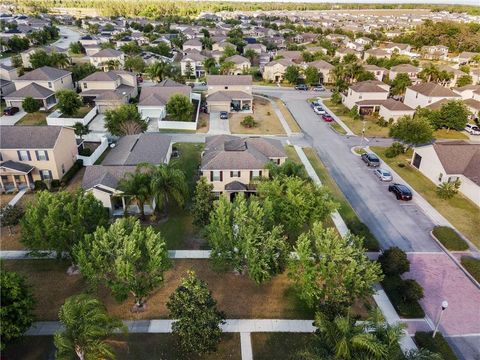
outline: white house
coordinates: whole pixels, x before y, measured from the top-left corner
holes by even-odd
[[[356,106],[358,107],[360,113],[363,114],[362,107],[368,112],[373,112],[375,106],[379,106],[380,101],[388,99],[389,90],[390,86],[378,80],[368,80],[351,85],[348,89],[346,94],[342,94],[342,102],[349,110]]]
[[[457,100],[461,98],[459,95],[451,90],[436,83],[431,82],[429,83],[422,83],[415,85],[411,86],[407,88],[404,100],[404,104],[414,109],[420,106],[422,108],[430,105],[438,101],[445,99]]]
[[[180,62],[181,72],[182,76],[194,76],[196,79],[205,75],[204,61],[208,58],[196,51],[192,51],[187,53],[186,53]]]

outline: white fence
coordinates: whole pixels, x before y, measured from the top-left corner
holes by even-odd
[[[191,130],[196,131],[199,116],[199,112],[201,103],[201,95],[196,93],[192,93],[191,96],[192,100],[197,100],[198,104],[196,110],[195,118],[195,122],[173,121],[168,121],[158,120],[158,129],[166,129],[187,130]]]
[[[62,118],[61,112],[57,110],[48,115],[46,119],[48,125],[63,126],[74,126],[75,123],[79,122],[85,125],[89,124],[96,115],[97,115],[98,111],[96,105],[92,110],[87,113],[83,118]]]
[[[77,155],[77,159],[82,160],[84,166],[88,166],[93,165],[108,147],[108,141],[107,137],[102,137],[101,142],[101,143],[90,156],[85,156]]]

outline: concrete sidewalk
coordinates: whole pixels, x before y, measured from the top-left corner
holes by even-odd
[[[13,206],[17,204],[17,203],[23,196],[27,191],[28,189],[26,188],[21,190],[13,197],[8,204],[9,205]]]
[[[327,111],[340,126],[346,131],[346,135],[351,136],[356,136],[344,122],[331,110],[324,104],[323,99],[319,98],[319,102],[320,100],[322,103],[322,107],[327,110]]]

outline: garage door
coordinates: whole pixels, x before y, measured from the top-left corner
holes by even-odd
[[[142,119],[151,118],[160,118],[162,114],[161,114],[162,112],[158,109],[139,109]]]
[[[23,109],[22,106],[22,101],[17,101],[14,100],[10,101],[10,106],[14,107],[18,107],[19,109]]]
[[[209,105],[209,112],[215,112],[228,111],[228,105],[218,104],[214,104],[216,105]]]

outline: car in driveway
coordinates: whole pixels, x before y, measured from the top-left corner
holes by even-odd
[[[317,106],[313,108],[314,112],[319,115],[323,115],[327,113],[326,112],[321,106]]]
[[[383,181],[388,182],[393,180],[393,177],[390,171],[387,170],[382,168],[378,168],[373,171],[376,176],[377,176],[379,180]]]
[[[398,200],[411,201],[413,196],[411,191],[407,186],[402,184],[395,183],[390,185],[389,184],[388,190],[389,192],[393,192]]]
[[[6,107],[3,112],[3,115],[10,116],[12,116],[19,112],[19,108],[17,107]]]
[[[228,112],[225,111],[221,111],[220,114],[220,119],[224,120],[228,120]]]
[[[300,84],[295,86],[295,90],[298,90],[305,91],[309,90],[309,87],[307,85],[303,84]]]
[[[332,122],[333,121],[333,117],[329,114],[326,114],[322,115],[322,117],[323,121],[330,122]]]
[[[471,124],[467,124],[465,127],[465,131],[472,135],[480,135],[480,129],[477,125]]]
[[[324,85],[319,84],[315,84],[311,86],[313,91],[317,91],[322,92],[326,90],[323,86]]]
[[[380,166],[380,160],[375,154],[371,153],[365,153],[361,155],[361,158],[367,165],[372,167],[376,167]]]

